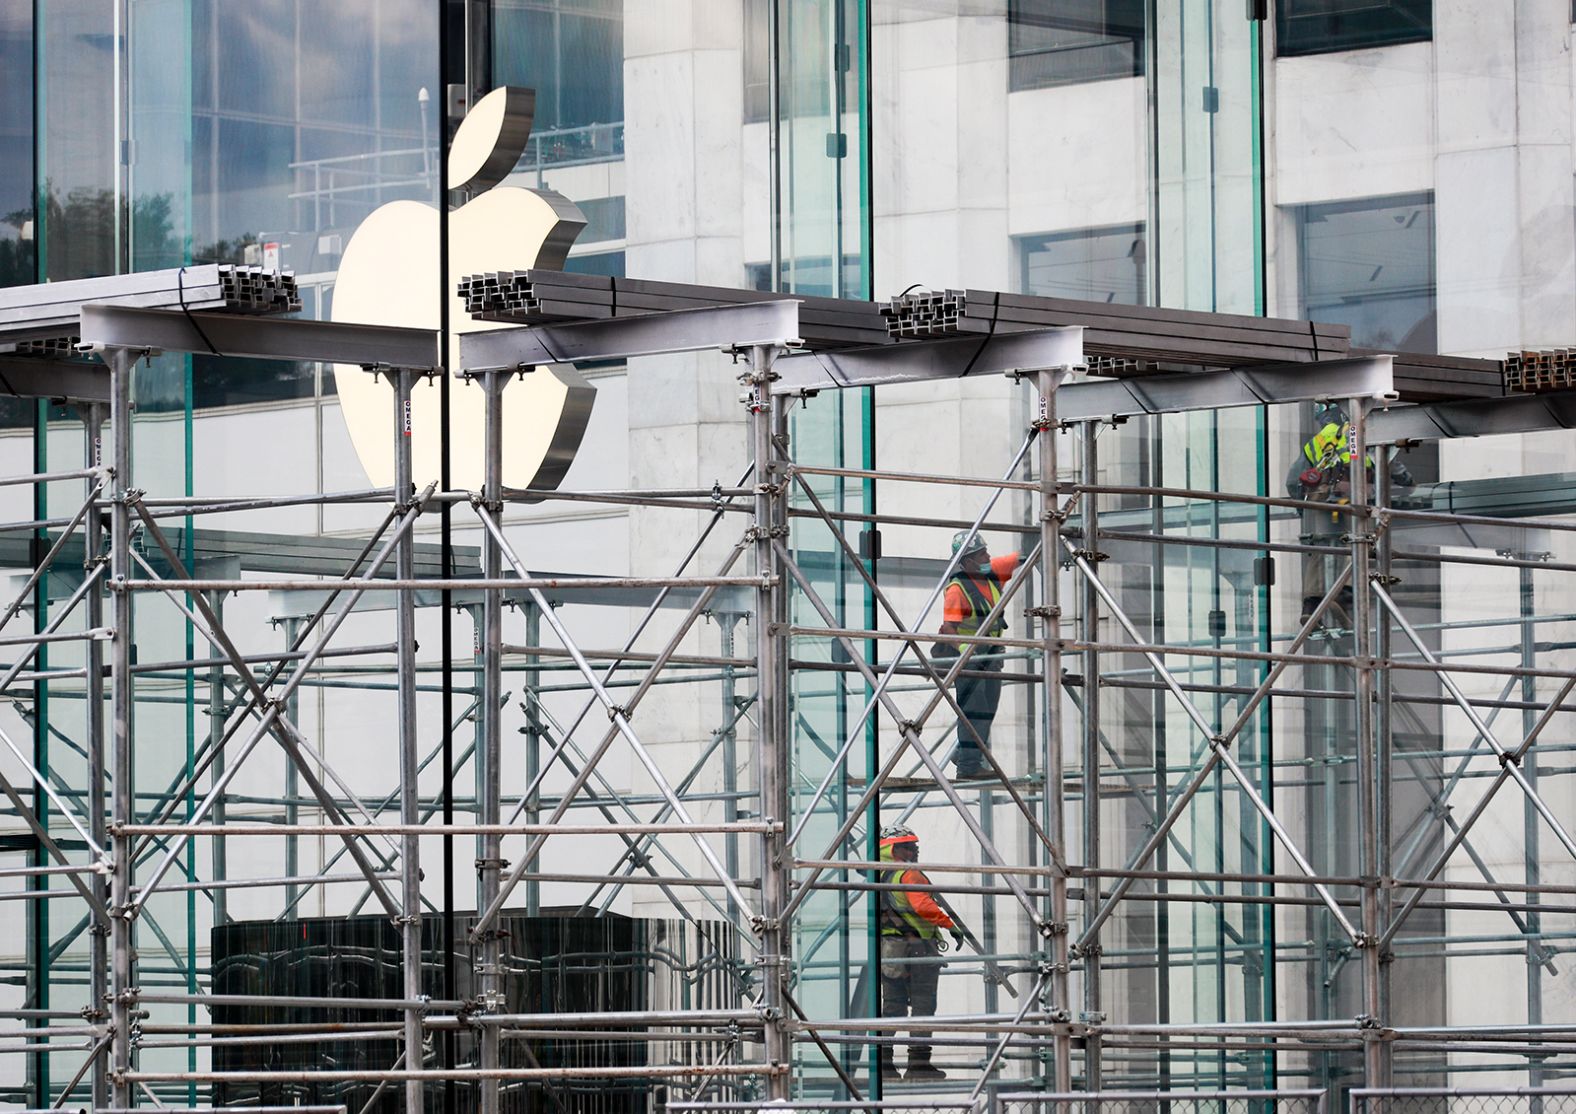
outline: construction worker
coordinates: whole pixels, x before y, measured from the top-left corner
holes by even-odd
[[[881,880],[893,888],[882,890],[881,941],[881,1017],[929,1017],[935,1015],[942,953],[947,949],[940,933],[950,932],[954,949],[962,948],[965,938],[961,929],[927,889],[903,889],[895,887],[929,887],[929,878],[921,871],[907,865],[919,860],[919,837],[906,827],[890,826],[881,830],[880,861],[895,863],[894,868],[882,874]],[[931,1063],[930,1032],[910,1030],[906,1074],[902,1077],[910,1081],[932,1081],[946,1079],[945,1073]],[[899,1078],[892,1044],[882,1044],[879,1051],[882,1078],[891,1080]]]
[[[1350,421],[1340,405],[1321,401],[1314,407],[1314,435],[1305,443],[1289,469],[1286,481],[1289,494],[1296,499],[1344,505],[1350,501],[1351,451],[1349,445]],[[1338,545],[1351,528],[1350,516],[1341,512],[1306,509],[1302,513],[1302,544],[1324,546]],[[1303,597],[1300,624],[1307,624],[1329,586],[1325,554],[1306,553],[1301,564]],[[1388,467],[1393,491],[1408,491],[1415,483],[1403,461],[1393,456]],[[1350,585],[1339,594],[1338,603],[1343,609],[1351,606],[1352,592]],[[1365,459],[1365,471],[1371,485],[1374,468],[1372,456]]]
[[[987,631],[980,626],[999,600],[1021,557],[1015,553],[993,559],[980,536],[962,530],[953,537],[952,552],[958,558],[956,573],[945,589],[942,634],[998,636],[1006,629],[1005,617],[998,617]],[[999,677],[968,676],[969,671],[999,673],[1002,668],[1002,657],[985,647],[977,647],[957,682],[956,697],[962,713],[958,721],[958,743],[954,758],[957,778],[981,777],[988,770],[980,748],[988,748],[992,723],[1000,701],[1002,682]],[[936,644],[938,656],[955,656],[962,647],[940,640]]]

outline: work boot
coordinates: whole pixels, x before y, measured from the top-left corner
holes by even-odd
[[[1314,597],[1304,597],[1302,602],[1301,615],[1299,621],[1299,626],[1306,625],[1317,609],[1320,602],[1320,597],[1312,596]]]
[[[929,1050],[911,1050],[904,1079],[911,1082],[924,1082],[941,1081],[947,1078],[946,1073],[931,1063]]]
[[[990,772],[989,768],[977,751],[966,751],[958,750],[953,759],[955,780],[978,779],[987,776]]]
[[[880,1068],[880,1074],[883,1081],[890,1082],[895,1082],[902,1080],[902,1074],[895,1064],[894,1053],[890,1047],[883,1047],[879,1052]]]

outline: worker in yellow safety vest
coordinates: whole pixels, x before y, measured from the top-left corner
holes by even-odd
[[[905,827],[891,826],[881,830],[880,861],[895,864],[880,877],[887,887],[882,890],[881,939],[881,1016],[922,1018],[935,1015],[942,954],[946,949],[942,931],[950,933],[955,948],[962,948],[965,939],[962,929],[929,891],[930,881],[923,872],[909,865],[918,861],[919,845],[917,834]],[[945,1073],[931,1063],[930,1032],[910,1030],[906,1074],[901,1077],[910,1081],[930,1081],[946,1079]],[[899,1079],[892,1043],[880,1045],[881,1074],[885,1080]]]
[[[1334,403],[1322,402],[1314,408],[1314,435],[1306,441],[1293,461],[1286,477],[1287,490],[1294,499],[1342,505],[1349,503],[1351,473],[1350,422],[1344,410]],[[1326,547],[1339,544],[1351,528],[1349,514],[1306,508],[1302,512],[1302,544]],[[1303,598],[1300,623],[1307,624],[1328,589],[1327,553],[1304,553],[1302,564],[1302,584]],[[1392,492],[1409,491],[1415,480],[1398,456],[1390,459],[1389,470]],[[1340,594],[1337,602],[1344,609],[1351,607],[1352,589],[1348,586]],[[1365,472],[1371,483],[1374,470],[1372,455],[1365,458]]]

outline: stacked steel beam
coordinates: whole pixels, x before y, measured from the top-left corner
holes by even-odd
[[[1383,350],[1353,347],[1349,354],[1353,356],[1392,355],[1394,386],[1403,401],[1423,402],[1502,397],[1505,392],[1504,366],[1502,361],[1411,353],[1387,353]]]
[[[1563,348],[1546,350],[1530,350],[1511,352],[1504,363],[1504,379],[1507,392],[1532,393],[1571,389],[1576,386],[1576,349]]]
[[[479,319],[527,324],[590,320],[789,297],[801,300],[801,333],[811,349],[853,348],[954,336],[986,336],[1059,326],[1082,326],[1089,373],[1114,377],[1291,363],[1381,354],[1350,346],[1350,329],[1345,325],[1081,301],[973,290],[919,291],[878,303],[539,270],[480,273],[462,278],[458,288],[468,313]],[[1395,381],[1402,400],[1418,402],[1503,396],[1505,376],[1500,362],[1404,353],[1395,355]]]
[[[886,326],[875,302],[537,270],[483,273],[462,278],[458,288],[467,312],[478,319],[528,324],[610,318],[790,298],[800,301],[800,333],[809,348],[864,347],[891,343]]]
[[[126,275],[75,280],[0,290],[0,342],[16,343],[67,338],[75,332],[81,309],[86,304],[110,304],[130,307],[222,311],[249,314],[294,313],[302,308],[294,274],[228,264],[208,264]]]
[[[918,292],[896,296],[881,307],[891,335],[898,338],[1004,333],[1056,326],[1084,326],[1086,353],[1209,367],[1313,361],[1346,355],[1351,331],[1344,325],[1091,302],[970,289]]]

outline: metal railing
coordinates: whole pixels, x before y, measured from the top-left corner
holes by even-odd
[[[359,206],[415,196],[429,196],[436,188],[435,150],[422,146],[298,161],[288,164],[298,175],[299,189],[288,195],[290,199],[312,203],[315,231],[337,227],[337,205],[353,202]],[[514,172],[534,174],[536,186],[541,187],[546,170],[620,160],[624,152],[624,123],[620,121],[533,132]]]

